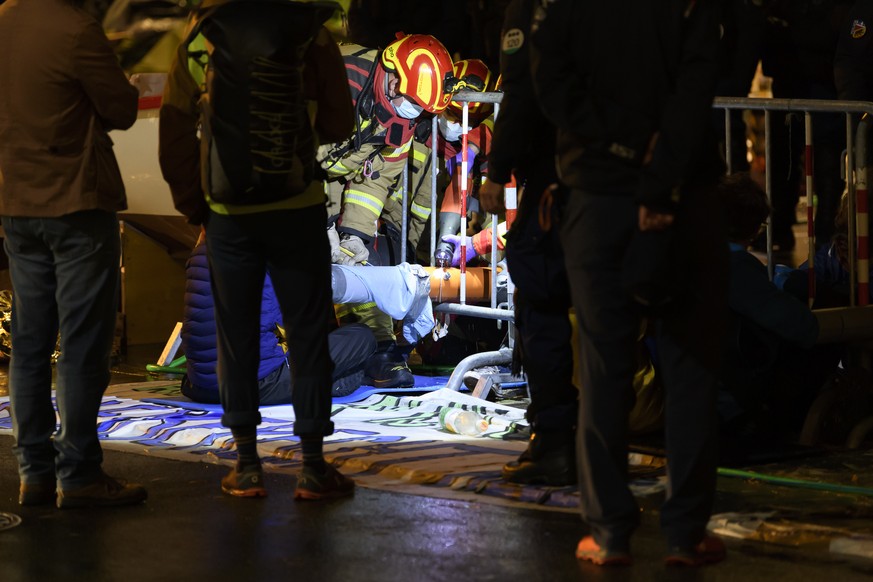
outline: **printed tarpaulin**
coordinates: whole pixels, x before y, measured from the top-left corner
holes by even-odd
[[[500,479],[501,468],[506,463],[517,458],[526,446],[524,410],[495,404],[447,389],[441,389],[421,396],[373,395],[358,403],[334,404],[332,415],[336,432],[325,440],[326,459],[355,479],[359,486],[405,493],[513,505],[521,504],[544,509],[575,511],[579,496],[574,487],[523,486],[507,483]],[[114,386],[114,393],[104,398],[97,421],[100,438],[106,448],[176,459],[232,465],[236,456],[230,431],[220,424],[220,409],[208,410],[158,404],[117,395],[125,393]],[[262,408],[263,423],[258,427],[258,447],[266,470],[294,475],[298,470],[302,457],[298,438],[293,435],[293,410],[290,405]],[[440,428],[439,413],[446,406],[465,407],[489,419],[489,429],[478,438],[452,434]],[[653,478],[635,481],[632,486],[644,493],[663,490],[662,480]],[[11,433],[8,398],[0,398],[0,432]]]

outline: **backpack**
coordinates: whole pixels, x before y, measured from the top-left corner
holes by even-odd
[[[206,190],[214,202],[240,205],[266,204],[289,198],[304,192],[313,178],[316,147],[304,93],[303,73],[305,52],[323,24],[339,6],[335,2],[278,0],[237,0],[202,10],[188,40],[189,44],[202,34],[208,45],[205,70],[205,90],[200,99],[202,163]]]

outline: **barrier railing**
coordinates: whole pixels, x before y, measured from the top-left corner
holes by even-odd
[[[727,154],[728,172],[732,171],[731,148],[731,110],[756,110],[765,112],[765,188],[768,198],[772,202],[771,140],[772,112],[800,113],[804,114],[804,140],[805,144],[804,171],[806,181],[808,279],[810,306],[815,296],[815,239],[814,228],[815,222],[814,159],[812,119],[812,113],[833,113],[845,115],[846,125],[846,174],[848,191],[849,219],[848,223],[850,291],[850,306],[867,305],[869,301],[868,280],[869,267],[866,242],[867,220],[866,210],[867,204],[866,175],[869,164],[867,157],[867,141],[869,137],[869,123],[865,117],[873,114],[873,102],[864,102],[833,100],[719,97],[714,100],[713,108],[725,109],[725,150]],[[767,237],[767,259],[768,269],[772,279],[774,264],[772,251],[773,241],[771,225],[768,220]],[[866,288],[862,295],[856,287],[856,280],[864,282]],[[856,126],[853,115],[867,114]],[[855,235],[864,232],[864,241]],[[859,261],[862,255],[864,263],[863,268]]]
[[[806,202],[810,305],[815,297],[814,261],[815,257],[815,218],[814,161],[812,113],[836,113],[846,115],[847,181],[849,192],[849,261],[851,284],[850,307],[867,305],[869,294],[869,258],[867,248],[867,173],[870,166],[868,142],[873,124],[873,102],[823,100],[719,97],[714,100],[713,108],[725,110],[725,149],[729,174],[733,169],[731,154],[731,110],[763,110],[765,121],[765,190],[771,203],[773,193],[772,174],[771,129],[773,112],[800,113],[804,115]],[[435,304],[437,313],[467,315],[509,322],[509,349],[473,355],[459,363],[449,382],[449,387],[455,389],[460,387],[463,374],[474,366],[508,362],[511,357],[513,313],[512,286],[510,277],[506,304],[497,305],[497,250],[498,216],[492,213],[489,220],[492,228],[490,307],[466,304],[466,253],[462,241],[460,275],[460,302]],[[466,234],[466,210],[468,106],[470,102],[494,103],[496,120],[504,93],[463,91],[453,96],[453,100],[463,104],[463,136],[461,172],[461,242]],[[830,327],[822,331],[823,342],[860,337],[868,327],[854,317],[852,326],[846,323],[846,314],[838,310],[820,310],[820,324]],[[431,165],[430,265],[434,267],[438,233],[437,180],[439,169],[439,151],[431,147]],[[402,198],[403,210],[401,229],[403,240],[407,239],[408,178],[404,170]],[[774,269],[772,228],[768,220],[767,231],[767,265],[772,279]],[[432,122],[433,143],[438,143],[438,125],[435,117]],[[865,115],[856,126],[852,115]],[[406,260],[406,247],[404,243],[401,253],[402,260]],[[867,321],[867,309],[862,320]],[[873,324],[873,316],[868,320]]]

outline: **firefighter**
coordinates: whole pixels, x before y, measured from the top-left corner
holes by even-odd
[[[339,241],[332,248],[332,262],[347,265],[371,263],[379,265],[377,237],[379,222],[386,199],[401,173],[411,147],[417,119],[423,114],[438,114],[448,107],[451,92],[458,88],[452,73],[452,59],[443,45],[433,36],[397,33],[398,39],[381,51],[352,44],[341,46],[356,116],[355,130],[349,137],[337,143],[321,145],[317,157],[327,179],[329,225],[335,223]],[[406,363],[405,355],[397,349],[391,318],[368,303],[348,306],[339,314],[346,321],[361,321],[373,329],[379,346],[367,369],[367,382],[380,388],[413,386],[414,378]]]
[[[462,103],[452,100],[438,119],[439,137],[437,141],[438,155],[447,165],[449,177],[440,211],[439,236],[457,234],[460,227],[460,170],[462,142]],[[411,249],[417,248],[420,238],[431,212],[431,178],[432,118],[424,117],[419,119],[412,147],[409,218],[407,240]],[[493,129],[492,104],[472,102],[468,104],[468,212],[478,210],[477,201],[469,195],[475,191],[473,176],[483,176],[487,171],[487,158]],[[454,76],[458,81],[458,88],[482,92],[494,92],[498,85],[487,65],[479,59],[469,59],[456,62],[453,69]],[[385,205],[383,216],[388,236],[394,247],[395,257],[399,255],[402,214],[402,190],[396,187]],[[435,265],[447,267],[453,251],[451,244],[442,241],[436,250]]]

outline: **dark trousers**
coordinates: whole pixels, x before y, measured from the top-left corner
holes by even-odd
[[[305,436],[321,436],[331,434],[334,426],[330,419],[332,363],[330,359],[327,340],[332,313],[332,301],[329,246],[324,226],[327,219],[324,207],[315,206],[307,208],[238,215],[223,215],[211,212],[207,224],[207,247],[217,327],[219,392],[224,412],[221,423],[230,428],[252,427],[260,423],[258,377],[261,297],[265,273],[269,270],[284,321],[294,387],[292,402],[295,412],[294,434]]]
[[[333,383],[360,372],[363,372],[365,364],[376,348],[376,340],[368,327],[362,324],[347,324],[329,333],[328,340],[331,361],[334,363]],[[286,362],[258,381],[260,405],[267,406],[292,403],[293,386],[290,366]],[[207,389],[193,385],[186,375],[182,380],[181,392],[188,398],[196,402],[215,404],[220,404],[219,393],[213,389]]]
[[[330,358],[334,365],[333,383],[356,373],[363,372],[365,364],[376,349],[376,341],[371,330],[364,324],[351,323],[330,332],[328,339]],[[262,405],[288,404],[292,402],[293,393],[295,389],[291,375],[289,366],[282,366],[260,381],[260,396]]]
[[[633,385],[636,346],[641,317],[622,290],[621,264],[638,219],[638,208],[630,195],[596,195],[576,190],[571,193],[562,219],[561,234],[572,298],[579,323],[581,381],[577,437],[577,449],[582,516],[598,543],[609,548],[626,548],[639,519],[639,509],[628,487],[628,415],[634,401]],[[715,377],[663,330],[662,322],[656,322],[655,338],[666,392],[666,445],[668,461],[669,494],[662,508],[662,525],[670,546],[685,546],[699,542],[705,531],[714,498],[716,471]]]
[[[517,217],[507,237],[506,252],[507,264],[516,288],[515,322],[517,331],[517,346],[528,382],[530,401],[526,416],[537,431],[562,431],[573,430],[576,424],[578,391],[573,384],[572,328],[569,318],[570,294],[558,232],[557,211],[563,199],[550,192],[544,195],[544,190],[549,184],[548,180],[529,179],[522,197]]]
[[[118,299],[120,243],[118,224],[115,213],[91,210],[54,218],[1,217],[5,235],[4,247],[9,258],[13,289],[12,332],[12,353],[9,383],[15,447],[22,482],[29,483],[57,480],[64,489],[77,488],[94,480],[99,475],[103,454],[98,440],[96,421],[102,396],[109,382],[111,348],[114,335]],[[60,356],[57,362],[56,396],[60,427],[55,435],[56,420],[51,398],[52,380],[51,357],[60,333]]]

